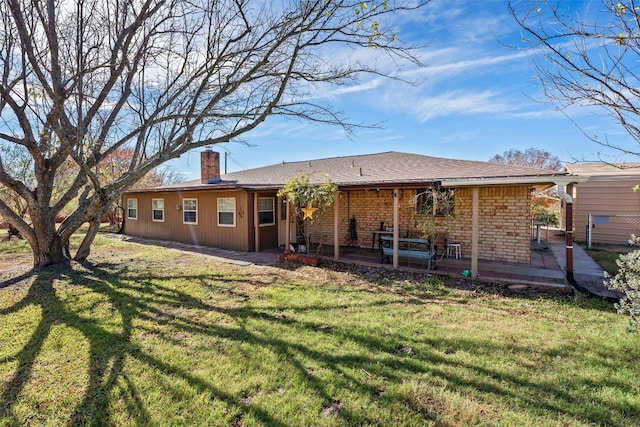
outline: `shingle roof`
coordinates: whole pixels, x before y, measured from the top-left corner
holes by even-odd
[[[575,175],[588,176],[635,176],[640,175],[640,162],[627,162],[615,165],[603,163],[588,163],[568,164],[565,166],[565,170]]]
[[[225,174],[221,176],[221,180],[213,184],[205,184],[205,186],[232,186],[236,188],[280,188],[289,178],[305,174],[309,175],[311,182],[320,183],[327,177],[339,186],[387,185],[440,182],[444,183],[448,180],[471,180],[505,178],[541,178],[548,177],[551,182],[553,177],[566,176],[563,172],[526,167],[485,162],[442,158],[391,151],[377,154],[337,157],[295,162],[285,162],[269,166]],[[171,186],[180,187],[202,186],[199,179]]]

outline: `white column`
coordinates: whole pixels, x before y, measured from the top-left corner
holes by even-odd
[[[285,230],[286,234],[285,243],[285,250],[289,250],[290,246],[291,246],[290,235],[291,230],[290,219],[290,203],[287,198],[286,200],[285,198],[285,211],[286,221]]]
[[[254,216],[255,248],[255,252],[259,252],[260,245],[259,230],[259,214],[258,197],[258,193],[254,193]]]

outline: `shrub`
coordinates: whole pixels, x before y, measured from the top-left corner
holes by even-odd
[[[630,322],[630,329],[637,332],[640,328],[640,250],[636,250],[626,254],[621,255],[616,262],[619,268],[617,273],[605,283],[610,289],[624,293],[626,295],[616,305],[618,312],[623,314],[627,314],[631,317]],[[633,235],[629,241],[632,246],[640,246],[640,238]]]
[[[534,220],[537,222],[544,223],[542,224],[553,226],[559,226],[559,212],[550,210],[543,207],[538,206],[533,210]]]

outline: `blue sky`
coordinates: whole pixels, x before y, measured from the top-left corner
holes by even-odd
[[[423,68],[411,67],[402,71],[405,78],[422,82],[417,87],[395,81],[366,77],[350,87],[323,94],[323,100],[344,113],[353,121],[371,123],[383,122],[381,129],[363,129],[350,139],[338,128],[276,118],[269,119],[244,138],[249,145],[233,142],[212,148],[217,151],[230,153],[227,167],[230,172],[288,161],[373,153],[394,150],[434,156],[484,161],[507,150],[534,147],[546,150],[557,156],[564,162],[572,162],[578,159],[596,159],[602,147],[592,142],[582,134],[605,136],[616,145],[633,145],[631,138],[610,118],[602,111],[578,107],[571,108],[563,113],[554,110],[552,105],[539,102],[544,99],[536,80],[532,58],[533,52],[515,49],[510,46],[521,46],[519,28],[508,13],[506,1],[447,1],[435,0],[418,13],[414,13],[399,25],[401,38],[428,44],[418,55],[425,64]],[[169,163],[188,180],[199,176],[199,149]],[[580,2],[570,2],[571,7],[579,12]]]

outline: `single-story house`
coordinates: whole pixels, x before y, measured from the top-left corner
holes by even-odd
[[[640,163],[627,163],[619,165],[600,163],[583,163],[579,164],[569,164],[564,167],[565,172],[588,179],[573,187],[575,201],[573,208],[576,240],[584,242],[588,240],[587,230],[591,229],[591,242],[618,244],[626,244],[632,234],[640,235],[640,191],[634,191],[633,187],[640,184]],[[588,227],[591,220],[591,228]]]
[[[161,188],[130,190],[123,196],[126,212],[125,233],[129,235],[244,251],[259,251],[286,245],[295,240],[297,223],[286,203],[278,199],[277,192],[288,179],[305,174],[319,184],[328,178],[339,187],[332,210],[314,220],[311,232],[314,242],[333,246],[335,257],[339,258],[340,248],[346,245],[372,247],[376,238],[375,231],[391,229],[394,240],[419,233],[420,212],[415,209],[415,195],[429,189],[436,192],[454,190],[455,215],[447,221],[448,241],[459,243],[463,256],[471,258],[473,275],[477,272],[477,259],[530,262],[530,208],[532,191],[557,185],[561,190],[569,188],[575,179],[570,173],[485,162],[442,158],[397,152],[329,158],[279,164],[221,175],[219,153],[207,149],[201,153],[201,179]]]

